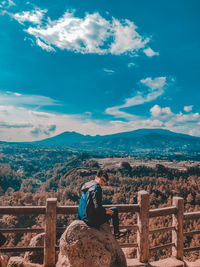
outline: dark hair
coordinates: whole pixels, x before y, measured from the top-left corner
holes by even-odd
[[[108,182],[109,178],[107,172],[104,170],[100,169],[97,173],[97,177],[102,178],[100,177],[104,177]]]

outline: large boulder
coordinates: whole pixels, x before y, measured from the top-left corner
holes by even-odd
[[[60,252],[58,257],[58,261],[55,267],[120,267],[127,267],[125,256],[118,243],[112,234],[109,225],[107,224],[102,225],[99,230],[88,226],[82,221],[77,220],[69,225],[61,237],[60,242]]]
[[[44,264],[43,263],[43,251],[39,252],[40,251],[32,251],[30,252],[26,252],[24,258],[27,262],[34,263]],[[40,233],[32,238],[30,242],[29,247],[40,247],[44,246],[44,241],[45,233]]]

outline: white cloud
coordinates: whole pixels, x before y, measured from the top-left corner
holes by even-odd
[[[116,73],[115,72],[115,71],[110,69],[104,68],[104,70],[103,68],[104,72],[106,72],[110,74]]]
[[[188,112],[192,111],[193,107],[193,105],[189,105],[191,106],[184,106],[184,111]]]
[[[138,33],[137,26],[131,21],[127,19],[119,20],[113,17],[109,20],[102,17],[98,12],[91,14],[86,13],[85,17],[81,17],[75,16],[75,11],[66,11],[63,16],[56,20],[52,20],[44,14],[48,11],[38,8],[36,9],[13,14],[11,13],[8,14],[22,24],[29,22],[38,26],[32,25],[24,30],[36,38],[36,44],[46,51],[51,51],[57,48],[85,54],[87,53],[106,54],[111,54],[115,55],[128,54],[132,56],[137,56],[142,49],[148,57],[158,54],[150,48],[145,47],[150,40],[151,39],[145,37]]]
[[[93,120],[86,114],[81,115],[77,115],[59,114],[51,112],[45,112],[35,111],[29,108],[24,107],[12,106],[6,106],[0,105],[0,123],[1,141],[27,141],[38,140],[67,131],[75,131],[84,134],[89,134],[93,135],[100,134],[107,134],[120,131],[119,127],[114,127],[110,123],[106,123],[102,121]]]
[[[161,91],[166,84],[166,77],[158,77],[154,79],[150,78],[152,77],[147,77],[149,78],[143,79],[142,78],[141,83],[146,85],[146,86],[151,88],[152,90],[161,89]]]
[[[124,115],[122,120],[117,120],[105,121],[104,119],[100,120],[93,120],[91,112],[86,112],[82,114],[73,115],[65,114],[60,114],[52,112],[43,112],[34,110],[29,107],[12,105],[0,105],[0,125],[1,141],[27,141],[38,140],[67,131],[75,131],[84,134],[96,135],[97,134],[111,134],[125,131],[129,131],[141,128],[160,128],[160,127],[174,131],[200,136],[200,117],[198,113],[187,114],[187,121],[185,115],[179,113],[169,117],[168,121],[161,116],[157,118],[151,117],[149,118],[121,112],[120,115]],[[185,119],[180,120],[183,115]],[[124,121],[124,116],[128,120]],[[180,121],[176,121],[178,117]]]
[[[138,91],[136,96],[129,98],[125,99],[125,103],[121,105],[108,108],[107,108],[105,112],[110,115],[112,115],[119,118],[131,119],[135,119],[136,116],[125,112],[121,111],[121,109],[129,107],[143,104],[147,102],[152,102],[150,101],[154,100],[163,94],[166,86],[166,84],[167,86],[166,77],[158,77],[153,79],[149,77],[145,79],[142,79],[140,82],[145,85],[146,85],[148,89],[147,92]]]
[[[8,0],[8,7],[12,6],[16,6],[16,5],[12,0]]]
[[[113,125],[113,129],[115,129],[115,132],[123,132],[130,131],[142,128],[154,128],[163,127],[164,125],[162,121],[158,120],[144,119],[142,117],[138,117],[134,120],[126,121],[122,121],[118,120],[110,121],[110,124]]]
[[[34,95],[22,94],[15,92],[14,93],[9,91],[5,92],[4,91],[0,91],[0,105],[4,105],[23,106],[27,105],[40,106],[46,106],[59,105],[59,103],[49,97],[37,95]]]
[[[87,14],[84,19],[75,17],[73,13],[66,12],[63,17],[55,21],[51,21],[49,18],[49,23],[44,27],[39,27],[35,28],[30,26],[27,30],[28,33],[38,38],[50,46],[54,46],[61,49],[71,50],[75,52],[86,53],[96,53],[103,54],[107,52],[107,49],[102,47],[109,36],[110,23],[102,17],[97,13],[91,14]]]
[[[21,96],[22,94],[15,92],[17,93],[12,93],[16,96]]]
[[[152,57],[157,55],[158,57],[159,53],[160,52],[156,52],[154,51],[149,47],[143,50],[143,51],[148,57]]]
[[[11,0],[6,0],[8,1],[4,0],[6,1],[1,1],[0,3],[0,7],[4,8],[8,8],[12,6],[16,6],[16,4]]]
[[[136,64],[132,62],[128,63],[128,68],[132,68],[132,67],[136,66]]]
[[[38,38],[36,40],[36,44],[42,48],[43,50],[50,51],[55,51],[55,49],[49,45],[48,45],[43,42]]]
[[[0,122],[0,129],[1,127],[6,128],[30,128],[34,126],[30,123],[12,123]]]
[[[42,10],[38,8],[34,9],[36,10],[26,11],[24,11],[20,13],[17,13],[13,14],[9,13],[11,17],[12,17],[18,21],[19,23],[23,24],[25,22],[30,22],[34,24],[41,24],[42,22],[42,18],[43,20],[44,14],[48,11],[45,9],[46,10]]]
[[[185,122],[198,121],[200,117],[200,114],[198,113],[183,114],[181,111],[178,115],[177,113],[176,120],[176,122]]]
[[[114,42],[111,45],[110,51],[112,53],[110,54],[114,54],[118,55],[129,52],[133,54],[135,53],[142,48],[146,47],[145,46],[150,40],[149,38],[145,38],[143,37],[136,31],[137,27],[134,23],[128,20],[125,20],[121,22],[113,17],[112,29],[113,31]]]
[[[150,110],[150,111],[152,114],[152,116],[157,117],[168,117],[173,115],[173,113],[171,111],[170,107],[161,108],[159,105],[154,105]]]
[[[51,134],[55,132],[56,128],[56,125],[52,124],[54,125],[45,125],[45,126],[40,124],[38,125],[37,126],[32,128],[30,132],[31,136],[35,137],[33,138],[38,138],[38,137],[46,135],[46,137],[50,136]]]
[[[198,113],[192,113],[184,114],[181,112],[172,115],[168,121],[165,122],[165,127],[170,130],[177,132],[194,135],[195,136],[200,136],[200,126],[199,128],[200,122],[200,114]]]

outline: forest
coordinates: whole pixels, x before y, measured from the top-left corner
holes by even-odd
[[[77,205],[80,199],[80,188],[82,184],[92,179],[101,166],[98,161],[98,157],[91,155],[70,150],[29,148],[6,148],[1,150],[0,159],[0,205],[4,206],[11,205],[45,205],[47,197],[56,197],[58,200],[58,205]],[[199,210],[200,202],[200,167],[199,162],[194,163],[191,167],[181,170],[177,168],[170,168],[158,163],[155,167],[149,167],[142,164],[139,166],[132,166],[124,156],[120,165],[106,168],[109,175],[109,184],[103,188],[103,192],[104,204],[130,204],[137,203],[137,192],[144,189],[150,193],[150,207],[153,208],[171,206],[173,196],[179,196],[184,198],[185,212],[195,211]],[[44,220],[43,216],[18,216],[4,215],[0,217],[0,228],[39,228],[44,226]],[[28,245],[32,234],[25,235],[19,234],[13,235],[8,233],[7,238],[6,246],[10,247]],[[154,234],[150,235],[150,245],[155,246],[160,244],[169,243],[171,239],[171,234],[167,232],[160,234]],[[161,217],[150,219],[150,229],[155,229],[160,227],[171,226],[171,216]],[[128,214],[120,214],[121,225],[130,225],[136,223],[136,215]],[[193,237],[187,236],[184,241],[186,247],[195,246],[199,246],[200,242],[200,235],[194,235]],[[57,227],[67,226],[76,216],[58,216],[57,223]],[[188,221],[184,226],[184,231],[198,230],[199,221]],[[152,259],[159,259],[171,253],[167,249],[151,255]],[[136,242],[136,233],[130,233],[125,242]],[[191,252],[184,255],[189,259],[193,260],[199,256],[198,253]],[[136,256],[136,249],[129,249],[130,256]],[[59,241],[60,234],[57,237]]]

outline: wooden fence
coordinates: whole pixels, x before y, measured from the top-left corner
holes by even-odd
[[[129,212],[137,214],[137,224],[135,225],[123,226],[123,228],[136,229],[137,233],[137,243],[127,243],[119,244],[123,247],[137,247],[137,257],[140,262],[148,262],[150,252],[162,249],[172,248],[172,255],[178,259],[183,261],[183,253],[191,251],[200,250],[200,246],[196,247],[184,248],[183,243],[184,236],[196,234],[200,234],[200,230],[193,231],[185,233],[183,231],[183,226],[184,220],[192,219],[192,220],[200,218],[200,211],[196,212],[184,213],[184,199],[179,197],[174,197],[173,200],[172,206],[163,208],[153,209],[149,209],[149,194],[145,191],[138,191],[138,204],[120,205],[114,205],[118,208],[119,212]],[[56,232],[63,232],[65,228],[56,228],[56,218],[57,214],[69,215],[77,213],[77,206],[57,206],[57,198],[48,198],[47,201],[46,206],[4,206],[0,207],[0,215],[6,214],[19,215],[36,215],[45,214],[45,225],[44,229],[27,229],[23,228],[19,229],[0,229],[1,233],[38,233],[45,232],[44,247],[22,247],[8,248],[4,247],[0,249],[1,253],[12,252],[39,251],[44,251],[44,267],[51,267],[55,266],[55,252],[58,247],[56,247]],[[167,231],[172,231],[172,242],[170,243],[154,247],[149,247],[149,234],[152,234]],[[168,227],[150,230],[149,227],[149,219],[160,216],[166,216],[168,215],[172,215],[172,226]],[[105,205],[106,208],[113,205]]]

